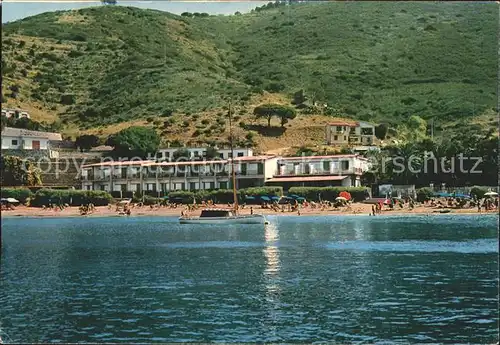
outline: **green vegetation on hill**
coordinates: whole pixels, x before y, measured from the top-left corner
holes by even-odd
[[[227,95],[239,100],[238,106],[249,108],[242,116],[253,116],[254,99],[265,91],[285,96],[291,101],[296,91],[303,89],[310,102],[328,103],[324,114],[399,125],[415,114],[426,120],[436,118],[440,124],[453,123],[458,131],[470,124],[471,118],[489,114],[496,106],[498,9],[496,3],[410,3],[331,2],[327,3],[302,3],[274,6],[247,14],[230,16],[180,16],[158,11],[119,6],[104,6],[71,11],[46,13],[3,25],[2,96],[3,101],[42,104],[46,112],[57,111],[64,125],[75,124],[82,129],[150,117],[162,124],[173,113],[182,116],[182,126],[194,126],[196,121],[191,115],[202,111],[219,110],[225,106]]]

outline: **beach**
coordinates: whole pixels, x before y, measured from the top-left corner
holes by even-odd
[[[80,215],[79,207],[67,207],[62,210],[56,209],[44,209],[35,207],[19,206],[12,210],[2,210],[1,217],[110,217],[119,216],[126,217],[125,215],[121,215],[116,211],[116,207],[100,206],[96,207],[93,213],[86,215]],[[376,216],[403,215],[419,215],[426,214],[430,215],[453,214],[472,214],[477,215],[498,213],[498,210],[491,210],[478,212],[476,208],[442,208],[419,205],[412,209],[395,207],[392,211],[387,206]],[[366,216],[371,214],[372,208],[372,204],[358,203],[352,203],[350,209],[344,207],[336,209],[332,208],[328,208],[323,210],[319,208],[300,208],[300,216],[305,216],[320,215],[324,216],[328,215],[345,216],[362,215]],[[149,206],[135,207],[131,211],[131,216],[164,216],[179,217],[182,211],[186,211],[187,207],[170,208],[166,207],[152,208]],[[253,212],[257,214],[283,216],[295,216],[299,215],[297,212],[290,212],[285,208],[284,212],[277,212],[271,209],[262,209],[259,205],[253,206]],[[189,212],[189,216],[197,216],[201,213],[202,206],[197,209]],[[240,209],[240,214],[251,214],[250,206]],[[441,213],[442,210],[450,210],[446,213]]]

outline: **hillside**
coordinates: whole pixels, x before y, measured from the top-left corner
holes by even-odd
[[[236,98],[236,113],[242,128],[239,135],[243,139],[249,128],[255,131],[253,141],[268,150],[301,144],[315,132],[314,128],[330,119],[326,115],[378,122],[385,121],[397,126],[414,113],[426,119],[436,118],[437,127],[461,130],[473,120],[481,126],[493,125],[497,94],[497,5],[493,3],[401,3],[331,2],[284,5],[243,15],[196,17],[178,16],[164,12],[117,6],[104,6],[72,11],[46,13],[3,25],[2,99],[9,106],[19,106],[31,112],[36,121],[62,121],[66,133],[74,135],[81,131],[105,135],[130,124],[147,123],[158,128],[169,139],[201,141],[219,140],[225,136],[226,97]],[[292,94],[302,88],[310,99],[329,104],[326,114],[303,114],[288,124],[286,130],[266,131],[252,115],[253,107],[265,101],[290,102]],[[322,143],[323,137],[317,132],[309,143]]]

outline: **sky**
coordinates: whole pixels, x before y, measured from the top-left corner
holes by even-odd
[[[119,5],[123,5],[167,11],[176,14],[180,14],[183,12],[205,12],[211,14],[232,14],[237,11],[243,13],[269,2],[271,0],[265,1],[186,1],[123,1],[117,0]],[[74,2],[57,0],[51,1],[24,2],[12,0],[2,2],[2,23],[13,21],[45,12],[76,9],[94,6],[101,6],[100,1],[84,1]]]

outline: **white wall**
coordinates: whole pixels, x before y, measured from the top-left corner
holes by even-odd
[[[2,136],[2,149],[17,149],[21,147],[21,139],[18,137]],[[17,145],[12,145],[12,140],[17,140]]]
[[[235,157],[238,157],[238,154],[242,154],[242,156],[253,156],[253,150],[250,148],[235,148],[233,150]],[[182,148],[166,148],[157,150],[163,154],[161,159],[169,158],[173,158],[173,153]],[[207,148],[186,148],[190,153],[193,158],[195,156],[195,152],[197,152],[199,157],[203,157],[204,152],[206,152]],[[228,159],[231,151],[230,149],[218,149],[217,151],[221,154],[223,159]],[[167,151],[169,154],[168,156],[166,155]]]
[[[40,149],[44,150],[48,149],[48,139],[40,138],[23,138],[24,142],[23,148],[26,149],[33,149],[33,141],[39,141],[40,143]]]

